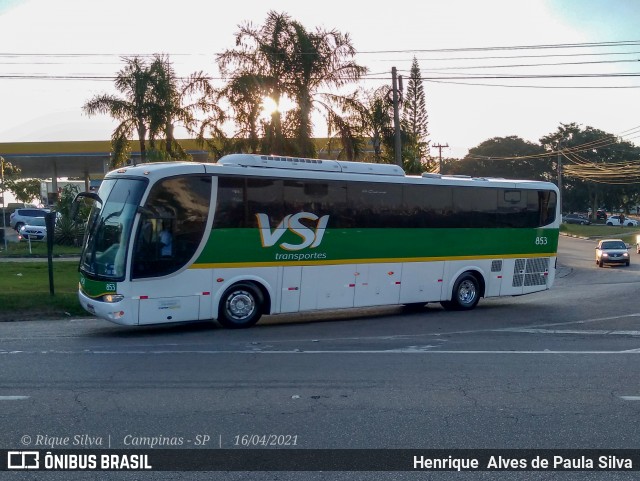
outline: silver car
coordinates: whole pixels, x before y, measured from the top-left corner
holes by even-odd
[[[29,224],[21,226],[19,233],[19,240],[43,241],[47,239],[47,232],[44,217],[38,217],[32,219]]]
[[[45,214],[49,212],[49,209],[29,208],[17,208],[10,216],[10,226],[18,232],[23,225],[29,224],[33,224],[33,219],[39,218],[44,219]]]
[[[602,267],[606,264],[624,264],[629,267],[630,263],[630,259],[628,249],[626,243],[620,239],[604,239],[599,241],[596,250],[595,261],[598,266]]]

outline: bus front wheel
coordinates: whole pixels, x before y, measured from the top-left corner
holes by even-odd
[[[262,312],[263,299],[262,294],[258,288],[249,283],[240,283],[232,286],[225,291],[220,301],[218,321],[223,327],[235,329],[251,327],[257,323],[261,316]]]
[[[477,304],[480,297],[480,288],[479,283],[476,277],[469,273],[465,273],[458,278],[453,288],[451,301],[445,301],[441,302],[442,306],[448,310],[472,310]]]

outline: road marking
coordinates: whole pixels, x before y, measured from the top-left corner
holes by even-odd
[[[640,396],[618,396],[622,399],[628,401],[640,401]]]
[[[506,328],[502,329],[497,329],[493,332],[507,332],[520,333],[543,334],[567,334],[590,335],[617,335],[636,336],[640,336],[640,331],[632,330],[576,330],[541,329],[525,328]]]
[[[424,354],[488,354],[492,355],[509,354],[532,355],[545,355],[549,354],[576,355],[627,355],[640,354],[640,349],[617,351],[582,351],[548,350],[537,351],[517,350],[434,350],[419,349],[415,346],[385,350],[305,350],[301,349],[285,350],[221,350],[217,351],[205,350],[146,350],[124,351],[87,350],[77,351],[58,351],[54,350],[46,351],[0,351],[0,355],[5,354],[24,354],[31,355],[35,354],[48,355],[150,355],[210,355],[233,354],[265,355],[300,354]]]
[[[0,401],[23,400],[28,399],[29,399],[30,396],[22,396],[18,395],[16,396],[0,396]]]

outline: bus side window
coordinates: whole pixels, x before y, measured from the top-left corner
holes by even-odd
[[[139,224],[132,265],[134,278],[158,277],[170,274],[180,269],[192,258],[201,242],[206,241],[208,237],[205,232],[210,204],[211,186],[211,178],[197,175],[187,175],[166,178],[153,185],[145,204],[145,210],[152,213],[150,217],[143,216]]]

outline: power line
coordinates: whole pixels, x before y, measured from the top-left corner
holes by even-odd
[[[552,49],[598,47],[623,46],[635,46],[640,45],[640,40],[631,40],[629,41],[595,42],[557,44],[522,45],[516,46],[469,47],[434,49],[413,49],[391,50],[359,51],[356,53],[365,54],[404,53],[432,52],[451,52],[478,51],[482,52],[487,51],[529,50],[534,49]]]

